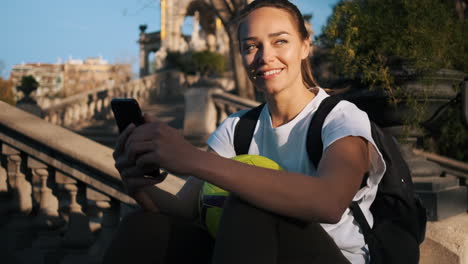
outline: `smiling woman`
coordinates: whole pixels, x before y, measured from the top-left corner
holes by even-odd
[[[349,102],[342,101],[327,115],[321,131],[323,149],[309,150],[324,153],[317,168],[309,159],[306,141],[308,127],[319,106],[328,95],[314,81],[308,61],[310,41],[302,16],[296,6],[285,0],[257,0],[246,6],[237,19],[240,51],[245,69],[256,89],[264,93],[266,104],[256,109],[258,115],[251,139],[247,139],[247,154],[237,148],[239,138],[235,136],[240,121],[250,117],[253,112],[244,110],[227,117],[207,141],[211,151],[204,152],[191,145],[174,129],[147,116],[146,123],[138,127],[130,126],[120,135],[114,155],[116,167],[124,178],[130,193],[149,212],[135,214],[126,218],[107,254],[106,263],[261,263],[368,263],[370,257],[361,231],[348,207],[352,201],[357,202],[371,226],[374,219],[369,209],[375,198],[378,184],[385,170],[383,159],[372,138],[368,116]],[[217,237],[213,240],[206,230],[193,222],[197,217],[198,196],[205,180],[231,193],[225,203]],[[143,175],[157,165],[179,175],[191,176],[177,196],[169,195],[154,185],[165,179],[148,179]],[[275,170],[248,165],[230,159],[241,154],[260,155],[278,163],[284,170]],[[363,177],[367,172],[368,178],[363,183]]]

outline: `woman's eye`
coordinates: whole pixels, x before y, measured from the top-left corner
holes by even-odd
[[[282,40],[278,40],[274,43],[281,45],[287,43],[287,40],[284,40],[280,39]]]
[[[256,45],[254,44],[248,44],[244,46],[244,50],[248,52],[249,52],[255,49],[256,47]]]

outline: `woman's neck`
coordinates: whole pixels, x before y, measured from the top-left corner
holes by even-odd
[[[266,98],[269,108],[272,124],[273,128],[278,127],[287,123],[296,117],[304,108],[316,95],[315,90],[309,90],[304,87],[302,89],[290,90],[280,94]]]

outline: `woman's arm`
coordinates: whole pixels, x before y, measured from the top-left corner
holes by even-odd
[[[281,214],[309,221],[317,221],[325,223],[335,223],[339,221],[344,211],[348,207],[358,190],[364,174],[369,168],[367,141],[360,137],[349,136],[338,140],[328,147],[324,153],[318,169],[318,178],[292,172],[272,170],[248,165],[199,150],[185,141],[178,131],[160,122],[154,121],[137,128],[127,142],[130,146],[129,155],[130,160],[135,159],[138,168],[148,168],[153,167],[155,162],[176,174],[185,175],[192,175],[200,179],[206,180],[220,187],[236,194],[245,200],[259,207]]]
[[[135,126],[130,124],[119,136],[113,155],[115,162],[115,166],[120,173],[128,194],[133,197],[144,210],[154,212],[160,212],[170,215],[175,215],[193,219],[198,214],[198,204],[199,194],[203,181],[194,177],[188,177],[187,182],[177,177],[166,173],[158,179],[144,177],[146,171],[152,171],[152,169],[148,170],[137,168],[134,162],[128,159],[128,150],[126,142],[129,136],[133,133]]]
[[[180,216],[192,219],[198,215],[198,209],[199,195],[204,181],[192,176],[189,176],[186,182],[179,189],[181,179],[170,174],[166,177],[166,180],[159,184],[147,186],[142,190],[145,194],[140,196],[147,197],[143,201],[141,198],[139,204],[143,207],[147,209],[155,208],[164,214]],[[168,181],[170,182],[178,188],[177,192],[174,196],[169,190]],[[208,151],[217,155],[212,149],[208,149]]]
[[[318,177],[312,177],[302,174],[283,171],[277,171],[251,166],[208,154],[200,154],[192,166],[194,167],[193,175],[202,178],[234,193],[251,203],[262,208],[285,215],[305,220],[319,221],[325,223],[337,223],[359,189],[363,176],[368,169],[369,165],[367,142],[364,138],[348,136],[333,143],[324,153],[318,169]],[[210,164],[210,166],[205,166],[201,164]]]

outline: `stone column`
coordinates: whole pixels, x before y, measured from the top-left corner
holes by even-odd
[[[149,65],[148,58],[148,54],[145,46],[146,42],[146,35],[145,31],[147,27],[146,25],[140,25],[139,30],[140,28],[140,37],[138,41],[140,45],[140,55],[139,62],[140,74],[140,78],[145,76],[148,75]]]

